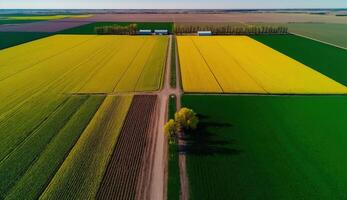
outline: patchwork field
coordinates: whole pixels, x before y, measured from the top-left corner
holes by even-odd
[[[95,28],[97,27],[108,26],[118,25],[122,26],[126,26],[130,24],[137,24],[139,30],[140,29],[149,29],[153,30],[158,29],[164,29],[170,31],[168,32],[172,32],[173,27],[173,23],[165,22],[95,22],[97,23],[92,23],[78,27],[62,31],[63,34],[96,34]]]
[[[282,54],[248,37],[243,36],[198,37],[196,36],[177,36],[183,87],[184,91],[189,92],[228,93],[250,93],[285,94],[343,94],[347,93],[347,88],[339,83],[293,59]]]
[[[13,150],[0,162],[0,174],[1,198],[12,199],[37,199],[51,180],[51,179],[64,161],[66,156],[79,138],[85,128],[92,118],[105,97],[98,96],[98,97],[81,96],[79,97],[70,97],[52,113],[27,135],[24,141],[17,145],[13,146]],[[10,134],[12,138],[15,132]],[[29,125],[27,128],[30,129]]]
[[[195,36],[155,36],[97,35],[94,28],[102,26],[137,24],[138,29],[166,29],[172,32],[175,24],[204,26],[213,25],[225,25],[246,26],[262,23],[286,23],[293,32],[342,46],[345,45],[344,31],[347,18],[328,14],[238,12],[193,14],[189,11],[173,14],[160,13],[156,14],[126,13],[116,14],[74,15],[0,15],[0,199],[8,200],[27,199],[186,199],[253,199],[346,199],[347,172],[346,145],[347,89],[346,50],[294,35],[230,36],[199,37]],[[176,107],[182,106],[197,111],[200,122],[196,131],[183,131],[173,143],[165,134],[163,126],[167,117],[174,118]],[[315,22],[332,22],[341,24],[320,24]]]
[[[80,138],[72,149],[62,165],[60,167],[41,196],[40,199],[91,199],[95,197],[104,174],[106,167],[117,141],[125,118],[132,101],[132,96],[114,97],[107,97],[95,115],[82,134]]]
[[[293,35],[288,35],[278,36],[274,35],[272,36],[252,36],[252,38],[292,58],[297,60],[302,63],[312,68],[342,84],[347,85],[347,73],[346,66],[347,54],[347,50],[340,49],[326,44],[301,37]]]
[[[108,191],[108,185],[118,185],[113,181],[122,179],[125,196],[142,195],[143,187],[147,187],[150,177],[145,175],[145,170],[151,170],[145,161],[152,152],[152,118],[156,104],[156,96],[138,96],[126,95],[116,96],[120,92],[134,92],[153,91],[161,89],[168,42],[168,38],[164,36],[135,37],[131,36],[64,35],[54,35],[0,51],[0,59],[2,63],[0,67],[0,126],[0,199],[92,199],[98,196],[116,196]],[[121,175],[116,171],[133,161],[137,164],[130,167],[131,173]],[[136,139],[136,149],[131,139]],[[126,160],[118,161],[119,156]],[[128,157],[130,151],[133,156]],[[103,177],[107,172],[107,178]],[[112,161],[113,156],[117,159]],[[132,123],[134,119],[137,123]],[[120,146],[116,147],[117,142]]]
[[[198,113],[201,121],[197,132],[187,139],[188,147],[186,153],[190,195],[190,199],[346,199],[345,187],[347,182],[345,145],[347,141],[345,126],[347,97],[343,96],[204,96],[184,95],[182,105],[191,108]]]

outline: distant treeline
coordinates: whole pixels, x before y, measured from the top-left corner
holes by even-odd
[[[273,26],[259,25],[246,26],[224,25],[208,25],[204,26],[196,25],[179,25],[175,24],[174,29],[174,33],[178,35],[187,34],[197,33],[199,31],[211,31],[213,35],[251,35],[272,34],[287,34],[288,32],[288,27],[282,26],[276,26],[278,27]]]
[[[126,26],[117,25],[105,26],[95,27],[95,31],[97,34],[104,35],[110,34],[115,35],[134,35],[136,34],[138,29],[137,24],[130,24]]]

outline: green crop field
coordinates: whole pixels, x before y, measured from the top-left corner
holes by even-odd
[[[50,117],[21,145],[16,148],[0,165],[0,172],[7,172],[4,174],[0,173],[2,189],[2,194],[6,194],[6,199],[37,199],[56,172],[70,150],[72,148],[102,102],[105,97],[94,97],[83,96],[79,97],[72,97],[56,112]]]
[[[138,29],[152,29],[150,30],[159,29],[165,29],[169,31],[170,32],[172,32],[173,27],[173,23],[165,22],[95,22],[97,23],[86,24],[88,25],[83,25],[78,27],[65,30],[60,33],[67,34],[96,34],[95,28],[98,27],[115,25],[126,26],[130,24],[134,24],[134,23],[138,25]]]
[[[272,35],[270,36],[252,36],[252,38],[257,40],[282,53],[316,70],[329,77],[342,84],[347,85],[347,72],[346,68],[347,64],[347,50],[345,50],[325,44],[301,37],[293,35]]]
[[[114,97],[107,97],[95,115],[95,116],[84,131],[81,137],[71,151],[68,156],[55,175],[41,196],[40,199],[91,199],[95,197],[100,184],[109,159],[116,144],[116,142],[132,100],[132,96]]]
[[[175,200],[179,199],[180,195],[180,186],[181,188],[180,181],[179,158],[179,147],[177,143],[178,142],[169,142],[168,147],[168,172],[167,193],[167,199],[170,200]],[[169,98],[168,113],[168,118],[170,119],[174,119],[174,116],[177,108],[176,107],[176,96],[172,95],[171,94]]]
[[[285,25],[289,27],[289,31],[293,33],[298,34],[309,37],[326,42],[343,47],[347,48],[347,24],[342,24],[322,23],[290,23]]]
[[[0,32],[0,50],[3,49],[10,47],[28,42],[45,37],[49,36],[51,34],[47,33],[28,32]]]
[[[188,146],[187,153],[187,166],[189,181],[190,199],[346,199],[347,169],[347,163],[345,147],[347,140],[346,130],[347,96],[204,96],[184,95],[183,100],[183,105],[191,108],[199,114],[201,120],[198,131],[193,133],[194,135],[187,139]]]

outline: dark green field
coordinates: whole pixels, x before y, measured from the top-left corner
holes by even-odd
[[[190,184],[190,199],[343,199],[347,199],[347,156],[346,152],[347,138],[347,128],[346,124],[347,112],[347,96],[197,96],[185,95],[183,99],[183,105],[194,109],[200,116],[199,130],[195,134],[200,136],[190,136],[187,140],[189,147],[187,151],[187,165]]]
[[[12,20],[0,19],[0,25],[7,24],[17,24],[28,23],[41,21],[43,20]]]
[[[127,25],[136,23],[138,25],[138,29],[152,29],[150,30],[159,29],[166,29],[170,32],[172,32],[173,27],[173,23],[165,23],[157,22],[159,23],[153,22],[154,23],[150,22],[146,23],[147,22],[95,22],[97,23],[93,23],[85,25],[70,29],[62,31],[61,33],[66,34],[96,34],[95,28],[97,27],[108,26],[116,25],[127,26]]]
[[[34,40],[49,36],[50,35],[52,34],[47,33],[41,33],[31,32],[33,33],[25,32],[0,32],[0,49],[4,49],[10,47],[24,43]]]
[[[178,144],[175,142],[170,143],[169,141],[168,148],[168,172],[167,193],[167,199],[170,200],[178,200],[180,196],[180,186],[181,188],[180,181],[179,158],[179,154]],[[169,119],[174,119],[174,117],[176,110],[176,96],[170,96],[168,108],[168,115]]]
[[[345,50],[338,48],[325,44],[308,39],[297,36],[291,35],[273,35],[269,36],[252,36],[252,38],[257,40],[265,44],[278,51],[287,55],[312,68],[333,79],[338,82],[347,86],[347,50]]]

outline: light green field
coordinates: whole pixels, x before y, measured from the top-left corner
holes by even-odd
[[[339,46],[346,48],[347,48],[347,24],[336,24],[330,23],[332,24],[324,23],[290,23],[285,26],[288,26],[290,32],[308,37],[319,40]]]
[[[56,172],[64,160],[66,156],[74,145],[102,102],[105,97],[99,96],[95,97],[81,96],[72,97],[51,116],[39,127],[35,131],[26,141],[15,149],[0,165],[0,172],[6,172],[5,174],[0,173],[1,177],[2,193],[6,193],[6,199],[37,199]]]

